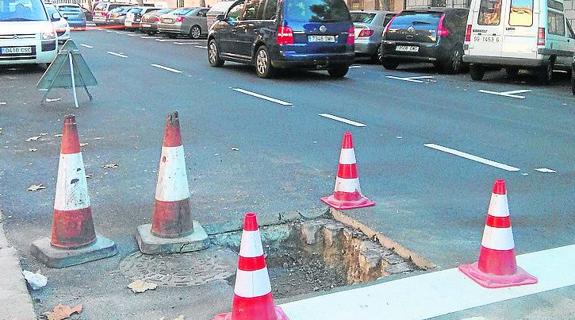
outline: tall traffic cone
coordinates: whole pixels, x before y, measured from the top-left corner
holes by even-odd
[[[274,304],[269,277],[263,250],[256,214],[252,212],[245,213],[243,230],[240,247],[238,266],[234,290],[234,295],[231,313],[217,314],[212,320],[288,320],[288,318],[282,309]]]
[[[207,234],[201,225],[192,219],[189,201],[190,194],[187,177],[184,151],[181,136],[178,112],[173,112],[168,115],[165,128],[156,189],[154,210],[152,218],[152,223],[138,226],[136,237],[141,252],[146,254],[190,252],[205,249],[210,244]]]
[[[537,278],[529,274],[517,266],[514,248],[514,242],[511,224],[509,214],[507,194],[504,180],[496,180],[494,185],[484,230],[478,262],[471,264],[460,265],[458,269],[480,285],[487,288],[496,288],[525,285],[537,283]]]
[[[336,209],[342,210],[366,207],[375,205],[375,202],[371,201],[361,194],[359,179],[351,133],[348,131],[344,133],[335,186],[333,194],[327,197],[322,197],[321,200],[328,205]]]
[[[114,242],[104,237],[95,234],[85,172],[75,117],[71,114],[65,117],[62,135],[61,148],[55,197],[51,238],[41,238],[31,244],[31,254],[50,267],[59,268],[75,265],[112,256],[118,253]]]

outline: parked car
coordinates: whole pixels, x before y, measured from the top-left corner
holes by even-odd
[[[234,4],[234,0],[230,1],[226,1],[215,3],[209,10],[206,15],[207,21],[207,23],[208,31],[214,23],[215,22],[215,18],[219,15],[225,15],[225,14],[230,7],[230,6]]]
[[[395,69],[400,63],[411,62],[431,62],[442,72],[449,73],[459,73],[462,69],[463,44],[465,39],[465,32],[468,10],[457,8],[427,8],[419,10],[405,10],[391,20],[385,29],[382,42],[382,64],[387,69]]]
[[[210,30],[208,41],[208,60],[211,66],[216,67],[222,66],[226,60],[254,65],[258,76],[264,78],[272,77],[276,68],[297,68],[326,69],[332,77],[345,77],[355,57],[354,48],[354,29],[348,9],[343,0],[239,0],[234,3],[224,16],[219,16]]]
[[[356,56],[366,56],[371,58],[373,62],[381,62],[381,48],[382,34],[386,26],[389,22],[397,13],[386,11],[350,11],[355,30],[355,50]]]
[[[160,10],[162,8],[152,7],[133,7],[127,12],[124,24],[126,30],[133,30],[140,29],[142,16],[147,13]]]
[[[575,54],[573,57],[572,64],[571,76],[571,80],[572,92],[574,96],[575,94]]]
[[[0,5],[2,9],[0,16],[0,65],[21,64],[41,64],[45,65],[51,63],[56,56],[58,47],[57,36],[53,25],[49,19],[56,18],[56,15],[48,16],[44,7],[44,3],[40,0],[4,0]]]
[[[99,2],[94,6],[93,15],[93,22],[97,25],[102,25],[107,23],[107,20],[109,16],[110,11],[119,7],[126,6],[126,4],[118,3],[103,2]]]
[[[157,27],[160,20],[161,15],[169,13],[175,9],[166,8],[165,9],[161,9],[157,11],[148,12],[142,16],[141,21],[140,29],[141,31],[150,35],[157,33],[158,29]]]
[[[169,38],[174,38],[178,35],[185,35],[193,39],[197,39],[203,36],[207,36],[208,32],[206,14],[210,8],[181,8],[175,10],[170,13],[162,15],[158,24],[158,32],[166,34]]]
[[[553,69],[571,70],[572,57],[575,52],[575,35],[569,22],[566,18],[563,0],[533,0],[529,1],[511,0],[472,0],[471,5],[472,10],[467,22],[464,61],[470,62],[470,75],[473,80],[481,80],[487,69],[492,68],[498,69],[505,67],[508,75],[515,76],[520,69],[536,69],[540,81],[546,84],[552,82]]]
[[[67,21],[69,25],[72,30],[86,30],[86,17],[80,6],[76,4],[57,4],[56,7],[61,14]]]
[[[110,11],[106,20],[106,25],[119,27],[118,28],[118,29],[122,29],[124,28],[124,24],[126,17],[127,12],[133,7],[129,6],[122,6],[124,7],[120,7],[113,9]]]
[[[54,5],[49,4],[45,5],[49,17],[50,15],[52,24],[53,24],[57,34],[58,42],[61,44],[70,39],[70,27],[68,23],[64,17],[60,13]]]

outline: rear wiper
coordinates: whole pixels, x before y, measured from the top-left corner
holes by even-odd
[[[414,25],[419,24],[430,24],[429,22],[414,20],[416,21],[412,21],[413,26]]]

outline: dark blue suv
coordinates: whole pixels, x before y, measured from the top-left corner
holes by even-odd
[[[278,68],[293,68],[326,69],[332,77],[344,77],[354,60],[354,29],[348,9],[343,0],[239,0],[232,5],[225,15],[219,15],[209,31],[208,42],[208,59],[211,66],[218,67],[223,65],[226,60],[254,65],[258,76],[264,78],[270,78]]]

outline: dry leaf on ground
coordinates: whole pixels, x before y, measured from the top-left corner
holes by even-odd
[[[105,169],[112,168],[118,168],[119,166],[118,164],[114,163],[110,163],[103,165],[102,168],[107,168]]]
[[[47,97],[46,102],[54,102],[59,101],[62,99],[60,98],[55,98],[51,99],[53,98],[48,98]]]
[[[27,141],[25,142],[36,141],[42,137],[40,136],[34,136],[32,137],[31,137],[25,140]]]
[[[55,134],[54,137],[61,137],[64,135],[62,134]]]
[[[49,134],[47,133],[40,133],[40,136],[46,136]]]
[[[157,284],[153,283],[149,283],[142,280],[136,280],[129,284],[128,287],[129,288],[135,293],[142,293],[148,290],[154,290],[157,288]]]
[[[29,148],[28,151],[31,152],[35,152],[39,149],[33,148]]]
[[[43,184],[33,184],[29,187],[28,187],[27,191],[38,191],[43,189],[47,189],[46,188]]]
[[[88,145],[88,143],[80,143],[80,147],[83,147]]]
[[[239,151],[239,148],[233,147],[230,149],[234,151]]]
[[[69,318],[72,314],[77,313],[81,313],[83,308],[82,305],[78,305],[74,307],[72,307],[65,305],[60,304],[55,307],[54,307],[53,311],[44,313],[44,315],[46,315],[48,320],[61,320]]]

